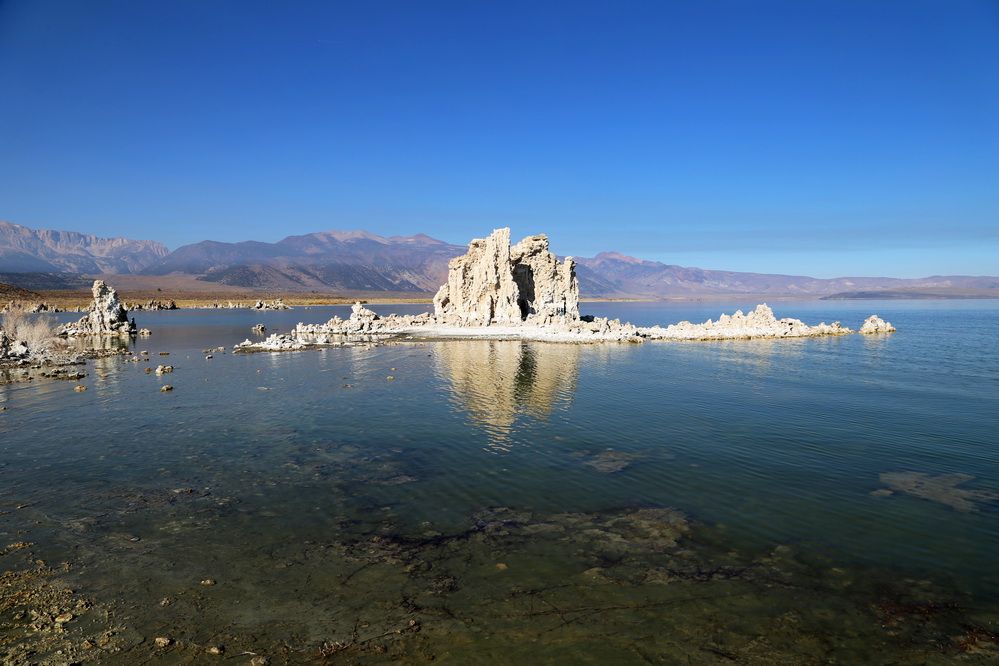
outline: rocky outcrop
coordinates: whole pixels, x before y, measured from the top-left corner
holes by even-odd
[[[797,338],[845,335],[854,332],[837,322],[809,325],[797,319],[776,317],[770,307],[763,303],[747,314],[740,311],[698,324],[685,321],[667,326],[640,327],[605,318],[579,316],[578,285],[571,257],[561,262],[550,251],[546,235],[529,236],[511,247],[507,228],[471,242],[467,254],[450,261],[448,280],[435,295],[433,314],[382,316],[356,302],[348,319],[334,317],[324,324],[300,324],[288,334],[273,335],[261,342],[244,341],[236,350],[257,351],[300,349],[311,346],[347,344],[350,337],[369,339],[392,336],[415,338],[470,338],[531,340],[557,342],[643,342],[647,340],[719,340],[769,338]],[[875,316],[864,323],[866,328],[885,332],[892,327]]]
[[[289,305],[284,304],[282,299],[278,298],[270,301],[257,300],[254,305],[252,305],[250,309],[259,310],[286,310],[291,309]]]
[[[11,312],[17,310],[28,314],[47,313],[58,313],[66,311],[58,306],[51,305],[45,302],[37,302],[29,304],[21,301],[10,301],[0,310],[0,314]]]
[[[294,335],[274,333],[264,340],[255,342],[248,339],[241,343],[234,345],[233,351],[237,353],[242,352],[271,351],[298,351],[304,349],[308,346],[304,341],[300,340]]]
[[[93,298],[88,314],[77,322],[64,325],[58,334],[66,336],[110,335],[129,335],[136,332],[134,322],[129,321],[126,309],[119,299],[116,291],[101,280],[95,280],[92,288]]]
[[[439,324],[455,326],[481,326],[518,324],[523,323],[541,325],[579,320],[578,300],[579,290],[572,257],[560,262],[549,250],[548,238],[544,235],[529,236],[511,248],[509,228],[496,229],[486,239],[473,239],[467,253],[450,261],[447,283],[440,288],[434,299],[434,315]]]
[[[25,342],[16,340],[10,336],[2,329],[0,329],[0,362],[19,361],[28,357],[30,352],[28,346]]]
[[[374,334],[391,335],[420,329],[436,323],[430,313],[422,313],[418,315],[388,315],[383,317],[357,302],[352,307],[351,316],[345,320],[335,316],[324,324],[310,325],[299,323],[293,331],[293,335],[303,338],[322,338],[332,335],[343,335]]]
[[[127,304],[127,309],[130,311],[143,310],[150,310],[154,311],[165,310],[174,310],[179,309],[175,301],[171,299],[169,300],[149,300],[144,303],[137,303]]]
[[[867,335],[892,333],[896,331],[895,327],[890,323],[882,319],[877,315],[873,314],[865,320],[860,329],[859,333]]]
[[[709,320],[700,324],[693,324],[687,321],[680,322],[663,328],[659,326],[639,329],[639,334],[643,337],[656,340],[708,340],[731,339],[776,338],[794,338],[843,335],[854,332],[837,322],[808,325],[799,320],[790,318],[777,319],[770,307],[765,304],[761,304],[747,314],[737,310],[733,315],[722,314],[717,321]]]

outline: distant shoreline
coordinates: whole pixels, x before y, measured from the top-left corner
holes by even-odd
[[[240,303],[247,307],[258,301],[272,301],[278,299],[290,307],[316,307],[353,304],[358,301],[372,305],[431,305],[434,295],[391,292],[372,292],[321,294],[295,292],[249,291],[229,291],[209,292],[129,290],[118,289],[122,299],[130,305],[144,305],[154,300],[162,303],[175,302],[177,309],[211,309],[216,303],[223,307],[230,303]],[[980,300],[999,299],[999,292],[992,294],[946,294],[919,292],[852,292],[830,295],[760,294],[738,293],[661,297],[580,297],[582,303],[707,303],[741,301],[764,302],[857,300]],[[73,309],[88,306],[92,298],[88,290],[35,290],[27,295],[23,292],[2,295],[3,305],[9,300],[20,300],[26,303],[44,303],[62,309]]]

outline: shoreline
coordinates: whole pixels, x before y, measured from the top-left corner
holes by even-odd
[[[249,292],[197,295],[180,292],[139,292],[119,290],[121,299],[130,305],[129,311],[151,311],[167,309],[186,310],[201,310],[230,309],[225,305],[230,302],[238,306],[231,309],[253,309],[252,304],[259,300],[267,302],[279,300],[290,308],[349,306],[357,302],[369,305],[433,305],[433,295],[408,296],[394,292],[382,295],[306,294],[294,292]],[[766,301],[778,303],[797,302],[864,302],[887,300],[895,302],[916,301],[978,301],[999,300],[999,296],[936,297],[932,298],[914,296],[910,298],[889,297],[883,298],[846,298],[817,295],[735,294],[661,297],[580,297],[580,303],[649,303],[676,304],[754,302]],[[88,291],[59,291],[36,291],[37,297],[7,299],[11,302],[32,306],[44,304],[59,311],[75,312],[84,310],[92,299]],[[175,304],[176,308],[143,308],[149,301]]]

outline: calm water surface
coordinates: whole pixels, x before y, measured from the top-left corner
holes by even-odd
[[[222,643],[229,659],[266,655],[273,663],[410,662],[655,663],[994,663],[999,613],[999,441],[999,301],[777,303],[777,315],[858,324],[873,311],[896,324],[898,334],[804,340],[578,345],[475,341],[386,344],[289,353],[203,356],[202,349],[241,342],[258,321],[275,331],[348,313],[349,308],[299,308],[289,312],[203,311],[136,313],[154,335],[130,344],[151,354],[149,363],[117,357],[89,362],[83,394],[70,382],[41,379],[0,386],[0,543],[31,544],[0,554],[0,567],[13,572],[37,557],[54,569],[45,584],[65,584],[93,605],[60,634],[41,640],[10,620],[16,604],[0,605],[0,657],[59,662],[58,648],[86,663],[215,663],[204,647]],[[584,311],[643,324],[706,319],[753,303],[592,303]],[[170,362],[175,372],[158,377],[144,368]],[[415,312],[421,306],[375,306],[378,312]],[[155,636],[171,636],[171,646],[156,648]],[[88,636],[97,646],[73,653]]]

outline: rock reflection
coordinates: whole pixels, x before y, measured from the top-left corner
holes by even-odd
[[[526,414],[535,418],[547,418],[557,409],[563,409],[570,404],[576,389],[580,359],[580,346],[510,341],[462,341],[436,342],[433,349],[437,374],[450,383],[452,400],[458,407],[466,411],[474,422],[489,433],[494,443],[503,448],[519,415]]]

